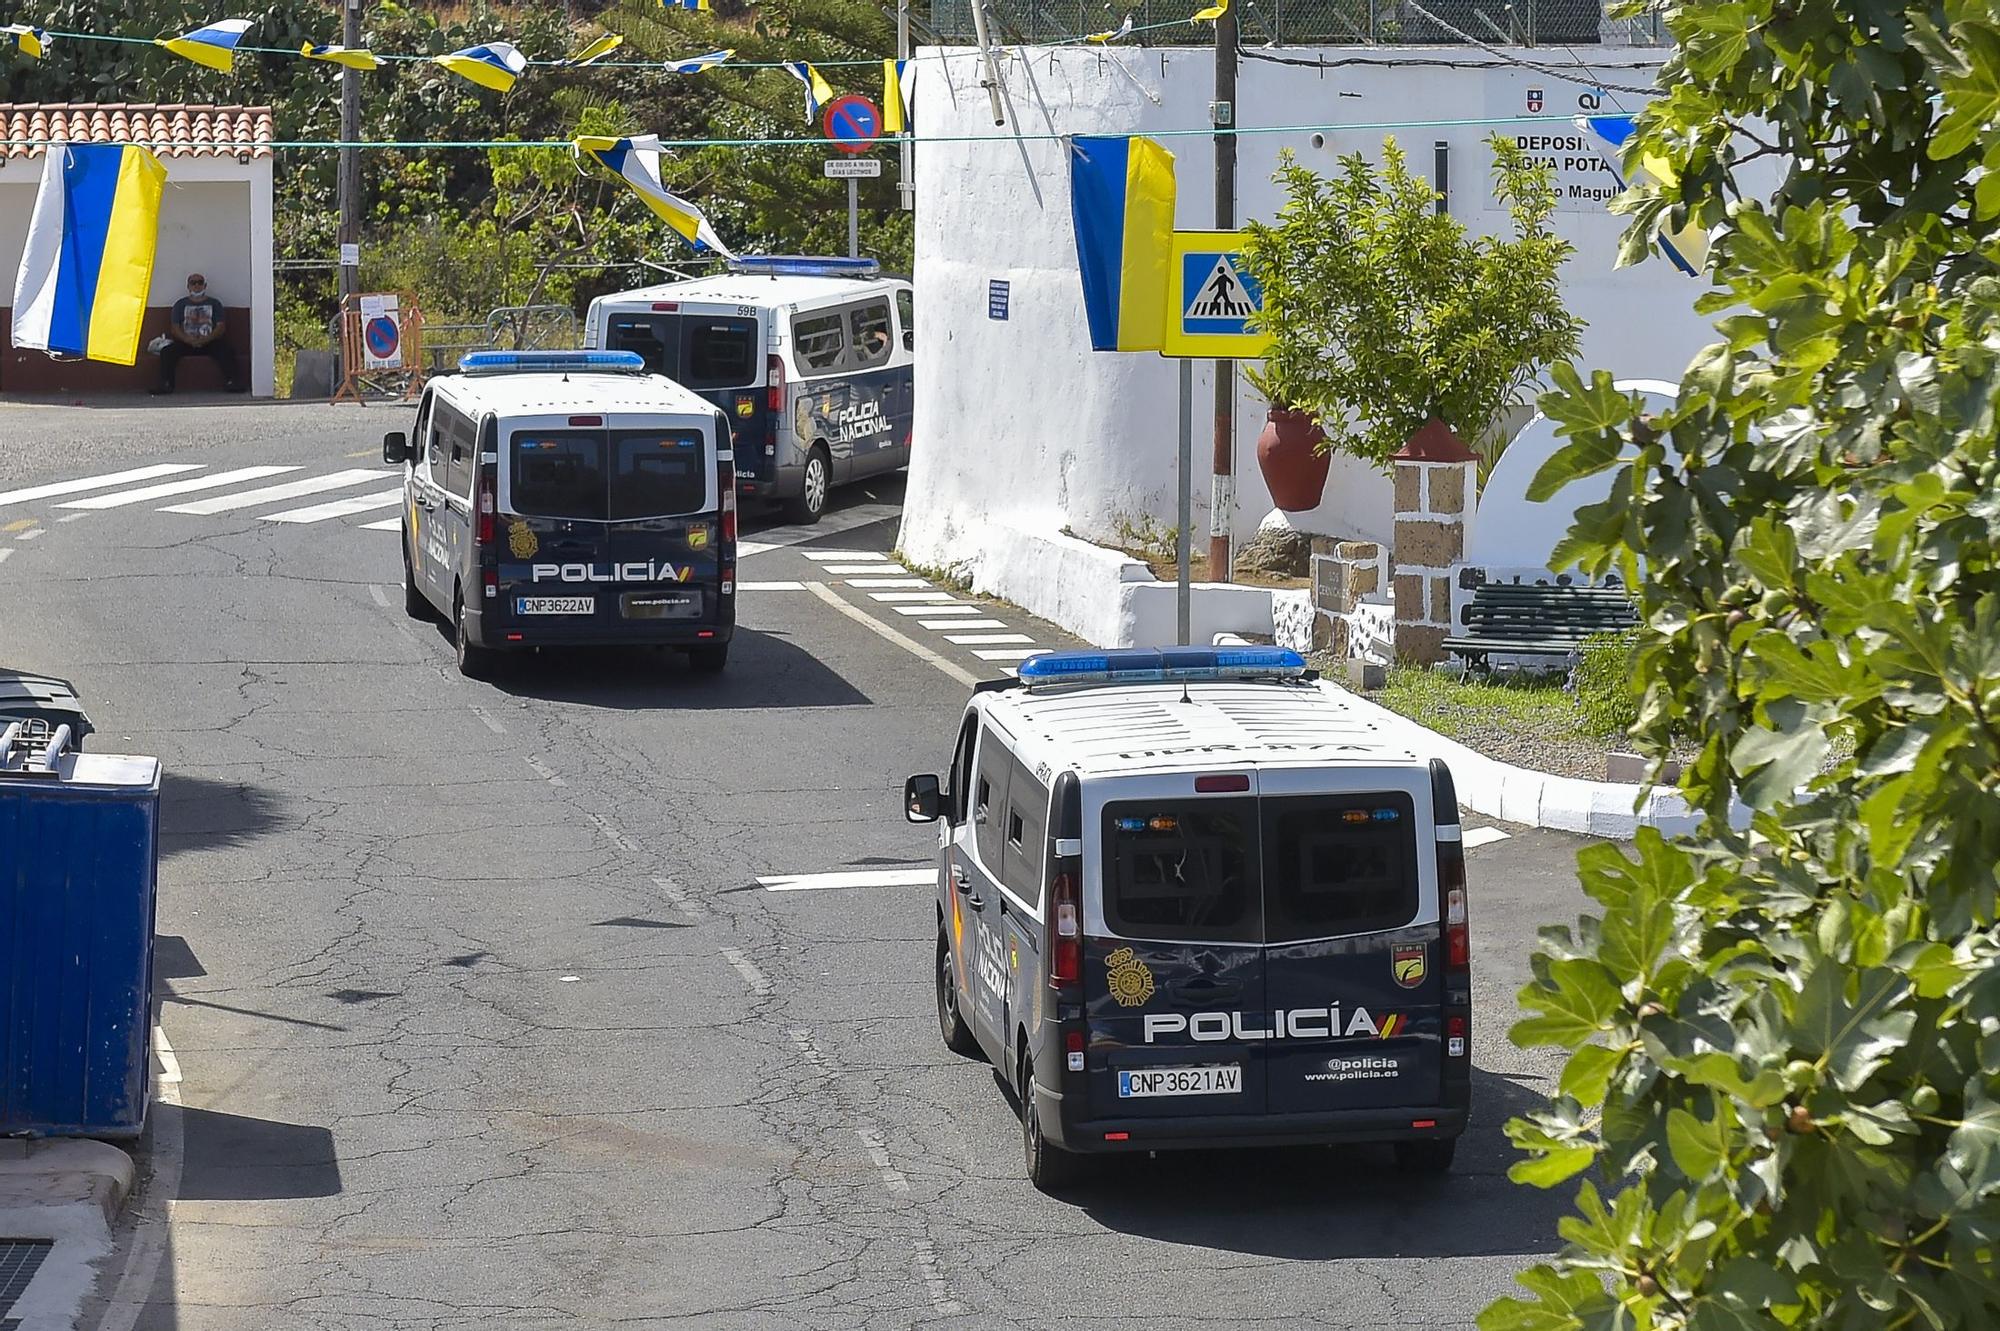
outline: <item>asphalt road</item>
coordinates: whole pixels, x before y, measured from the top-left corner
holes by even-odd
[[[1552,1064],[1503,1038],[1535,928],[1577,913],[1571,839],[1523,830],[1471,852],[1477,986],[1475,1124],[1450,1178],[1413,1183],[1378,1149],[1122,1158],[1071,1199],[1045,1198],[1022,1179],[1017,1121],[987,1068],[944,1051],[931,1009],[932,908],[924,886],[770,891],[759,877],[925,866],[934,834],[899,817],[902,776],[943,766],[966,684],[997,667],[854,580],[894,541],[898,485],[843,497],[823,532],[751,530],[737,650],[719,679],[648,652],[534,658],[488,685],[459,678],[442,629],[404,618],[395,533],[367,527],[396,508],[278,523],[269,514],[380,486],[198,514],[159,510],[322,473],[375,466],[381,431],[407,424],[394,407],[179,406],[155,410],[0,409],[0,660],[73,678],[101,728],[94,748],[158,754],[166,769],[158,934],[162,1024],[179,1070],[146,1144],[152,1173],[91,1313],[111,1331],[598,1327],[802,1328],[1243,1326],[1462,1327],[1553,1239],[1560,1199],[1510,1185],[1501,1122],[1548,1090]],[[144,484],[169,485],[264,464],[299,471],[134,502],[63,508],[139,482],[9,502],[5,492],[158,465],[192,467]],[[1056,646],[1063,636],[1009,608],[979,608],[988,633]]]

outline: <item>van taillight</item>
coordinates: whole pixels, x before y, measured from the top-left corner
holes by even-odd
[[[1078,884],[1080,865],[1064,865],[1056,875],[1052,886],[1048,946],[1048,981],[1051,988],[1066,988],[1080,982],[1082,974],[1081,904]]]
[[[738,538],[738,510],[734,466],[730,463],[722,463],[719,467],[718,483],[721,494],[720,501],[721,523],[720,540],[731,546]],[[733,559],[734,552],[733,549],[724,551],[724,558]]]
[[[476,540],[482,546],[491,542],[494,538],[496,516],[496,488],[494,468],[490,466],[481,466],[478,473],[476,496]]]
[[[767,359],[767,411],[778,415],[784,411],[786,382],[783,358],[772,354]],[[777,426],[774,419],[770,426],[774,440]]]
[[[1447,972],[1465,972],[1470,969],[1469,936],[1464,855],[1461,841],[1438,841],[1438,863],[1440,891],[1444,905],[1445,964]]]

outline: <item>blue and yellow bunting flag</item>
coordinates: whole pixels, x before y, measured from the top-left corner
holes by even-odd
[[[25,24],[11,24],[0,28],[0,32],[13,38],[20,51],[27,56],[39,59],[45,55],[51,40],[45,30]]]
[[[1214,22],[1218,20],[1226,14],[1230,7],[1231,0],[1217,0],[1216,4],[1203,8],[1192,15],[1189,21],[1193,23]]]
[[[511,89],[527,65],[526,59],[511,43],[495,41],[434,57],[435,63],[467,80],[485,88],[504,93]]]
[[[705,12],[711,10],[712,6],[711,0],[659,0],[663,8],[680,9]]]
[[[1119,27],[1087,36],[1085,40],[1090,43],[1105,44],[1121,40],[1132,33],[1134,26],[1134,15],[1128,13]]]
[[[657,135],[623,138],[582,136],[574,142],[578,151],[593,158],[623,180],[630,189],[642,199],[651,210],[698,249],[711,251],[727,258],[734,257],[697,207],[666,190],[661,175],[663,152]]]
[[[682,74],[693,74],[725,63],[734,56],[735,52],[733,48],[718,50],[676,61],[665,62],[664,67],[667,71]]]
[[[618,34],[605,34],[592,42],[575,55],[559,62],[559,67],[582,67],[595,63],[612,53],[622,45],[624,38]]]
[[[224,19],[193,30],[180,37],[156,39],[156,44],[185,58],[209,68],[224,72],[233,71],[235,49],[253,22],[247,19]]]
[[[1158,350],[1162,345],[1176,195],[1174,158],[1157,142],[1141,137],[1074,137],[1070,142],[1072,216],[1092,348],[1098,350]]]
[[[1661,229],[1655,238],[1665,256],[1676,268],[1691,276],[1699,276],[1705,266],[1709,248],[1709,235],[1700,226],[1691,223],[1677,230]],[[1623,151],[1636,130],[1635,118],[1625,115],[1576,116],[1573,123],[1615,149]],[[1650,180],[1664,186],[1676,184],[1677,174],[1665,158],[1650,153],[1641,155],[1636,164],[1641,179],[1629,182],[1622,174],[1617,177],[1621,187]]]
[[[906,106],[903,90],[903,80],[908,61],[885,58],[883,62],[884,72],[884,85],[882,105],[882,132],[886,134],[901,134],[907,130]]]
[[[306,42],[301,48],[301,55],[308,59],[335,63],[347,68],[365,71],[379,68],[384,62],[369,50],[338,45]]]
[[[811,64],[802,61],[784,62],[782,67],[805,86],[806,93],[805,118],[809,124],[817,118],[821,106],[832,99],[834,92],[828,83]]]
[[[52,147],[47,154],[14,290],[12,329],[13,346],[125,365],[134,365],[151,283],[166,170],[152,152],[137,145],[89,144]]]

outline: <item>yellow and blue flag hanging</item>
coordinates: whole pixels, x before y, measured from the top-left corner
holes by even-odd
[[[1212,22],[1217,21],[1227,13],[1230,7],[1231,0],[1217,0],[1217,3],[1204,8],[1192,15],[1189,21],[1193,23]]]
[[[45,55],[51,40],[45,30],[25,24],[11,24],[0,28],[0,32],[12,37],[22,53],[30,57],[39,59]]]
[[[1661,230],[1655,238],[1663,253],[1673,265],[1687,275],[1699,276],[1705,265],[1709,247],[1708,233],[1697,225],[1691,223],[1677,231]],[[1622,151],[1636,130],[1634,117],[1625,115],[1576,116],[1573,124],[1596,136],[1611,147]],[[1678,177],[1666,159],[1654,154],[1643,154],[1637,164],[1642,179],[1648,177],[1662,185],[1673,185]],[[1633,183],[1619,173],[1618,178],[1621,188]]]
[[[781,67],[805,85],[806,93],[805,117],[808,123],[814,122],[818,114],[820,107],[834,96],[833,89],[812,65],[803,61],[784,62]]]
[[[624,138],[585,136],[574,141],[578,152],[587,154],[618,176],[660,217],[697,248],[712,251],[726,258],[734,257],[696,206],[666,190],[661,174],[663,151],[657,134]]]
[[[605,34],[592,42],[574,56],[558,62],[559,67],[582,67],[595,63],[616,50],[622,45],[624,38],[618,34]]]
[[[324,61],[363,71],[373,70],[381,67],[383,61],[369,50],[329,44],[307,42],[301,46],[301,55],[308,59]]]
[[[127,365],[135,363],[151,283],[166,170],[150,151],[137,145],[55,145],[48,151],[13,295],[12,341],[15,347]]]
[[[886,58],[883,62],[884,74],[884,86],[882,106],[882,132],[886,134],[901,134],[908,128],[903,87],[903,80],[908,61]]]
[[[1070,140],[1072,215],[1091,343],[1094,350],[1158,350],[1162,343],[1176,197],[1174,158],[1157,142],[1141,137],[1077,137]]]
[[[511,43],[495,41],[433,57],[435,63],[469,81],[486,88],[504,93],[509,91],[528,65],[526,59]]]
[[[725,63],[735,55],[734,48],[718,50],[677,61],[667,61],[663,66],[667,71],[682,74],[693,74]]]
[[[711,0],[660,0],[661,6],[665,8],[675,8],[693,11],[709,11],[712,7]]]
[[[225,19],[195,29],[179,37],[156,39],[156,44],[176,54],[209,68],[224,72],[233,71],[235,49],[254,21],[246,19]]]
[[[1105,44],[1121,40],[1132,33],[1134,26],[1134,15],[1128,13],[1119,27],[1115,29],[1088,35],[1085,40],[1090,43]]]

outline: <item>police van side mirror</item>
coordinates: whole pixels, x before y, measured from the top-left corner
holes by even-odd
[[[383,439],[383,462],[390,464],[399,464],[408,460],[409,456],[407,436],[404,432],[388,432]]]
[[[914,823],[924,823],[936,821],[940,816],[942,800],[940,779],[934,774],[912,776],[906,780],[904,795],[905,808],[907,820]]]

